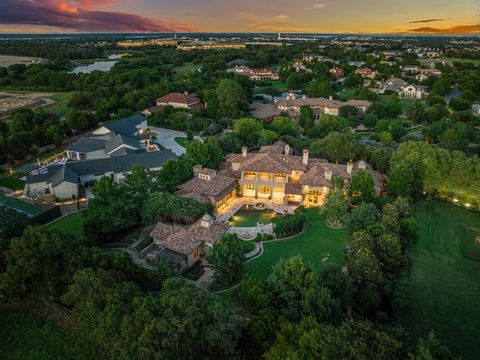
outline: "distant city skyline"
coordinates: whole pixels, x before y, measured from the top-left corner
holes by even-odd
[[[456,34],[473,35],[480,34],[480,0],[334,0],[261,1],[245,0],[241,1],[225,0],[27,0],[0,0],[0,32],[12,33],[23,32],[278,32],[301,33],[335,33],[446,34]]]

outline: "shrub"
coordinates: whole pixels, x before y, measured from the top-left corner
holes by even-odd
[[[273,219],[274,228],[274,232],[277,238],[282,238],[292,236],[302,231],[305,221],[305,214],[301,211],[297,211],[294,215],[288,214],[284,216]]]

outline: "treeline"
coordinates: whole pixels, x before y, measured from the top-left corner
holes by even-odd
[[[480,205],[480,160],[476,157],[469,157],[459,151],[450,151],[434,145],[421,142],[408,141],[400,145],[393,155],[391,161],[392,170],[399,169],[395,175],[399,182],[403,183],[403,189],[410,188],[413,193],[423,193],[430,196],[437,196],[443,199],[471,208],[479,209]]]

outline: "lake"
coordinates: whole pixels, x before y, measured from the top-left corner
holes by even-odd
[[[105,72],[110,71],[117,62],[118,61],[98,61],[88,65],[82,65],[77,67],[73,69],[72,73],[77,74],[88,74],[94,71],[98,71]]]

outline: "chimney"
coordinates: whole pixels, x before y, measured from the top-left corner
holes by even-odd
[[[242,157],[246,157],[247,156],[248,148],[245,146],[243,146],[242,149]]]
[[[285,146],[285,155],[289,155],[290,151],[290,147],[287,143]]]
[[[185,90],[184,95],[189,95],[189,93],[190,92],[186,91]]]
[[[333,175],[332,171],[325,171],[324,176],[327,181],[332,181],[332,175]]]
[[[361,169],[366,170],[366,164],[363,160],[359,162],[358,168]]]
[[[198,177],[203,167],[202,165],[196,165],[192,167],[194,168],[193,169],[194,177]]]
[[[350,160],[347,164],[347,172],[350,176],[352,174],[353,166],[353,162],[351,161]]]
[[[213,219],[210,215],[206,214],[201,218],[201,220],[200,222],[202,227],[204,227],[209,228],[213,223]]]
[[[304,149],[303,152],[303,164],[308,165],[309,157],[309,151],[308,149]]]
[[[333,101],[331,100],[333,100],[333,96],[330,95],[329,98],[329,100]]]

